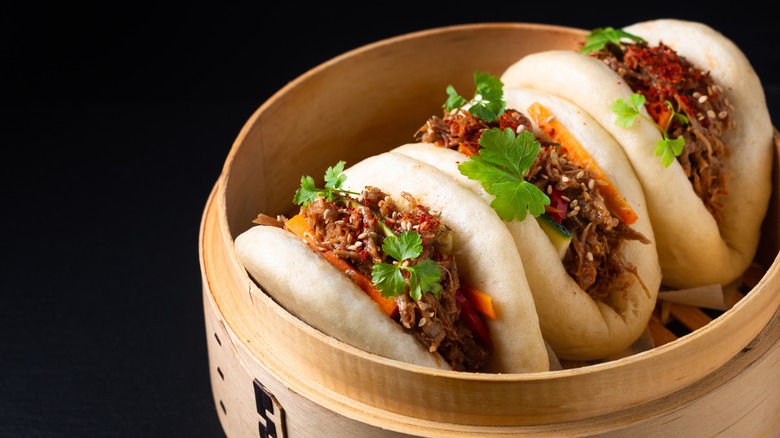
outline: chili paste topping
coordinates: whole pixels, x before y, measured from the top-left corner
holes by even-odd
[[[663,128],[669,123],[668,133],[671,138],[684,138],[685,144],[682,153],[677,158],[697,195],[716,220],[720,222],[722,206],[721,197],[727,194],[727,183],[729,176],[724,164],[729,152],[722,139],[724,133],[734,128],[733,108],[719,85],[715,83],[709,72],[696,67],[684,57],[662,42],[655,46],[649,46],[646,41],[640,40],[635,43],[607,44],[599,50],[593,51],[589,55],[601,60],[624,79],[631,89],[645,97],[645,108],[656,123]],[[672,103],[675,112],[686,115],[689,123],[682,123],[671,115],[666,102]]]

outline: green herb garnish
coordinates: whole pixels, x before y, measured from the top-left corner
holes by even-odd
[[[638,115],[653,124],[659,131],[662,135],[663,139],[656,141],[656,156],[661,156],[664,166],[668,167],[682,152],[686,141],[681,137],[673,139],[669,137],[668,130],[671,123],[675,119],[684,124],[689,124],[689,119],[685,115],[676,111],[671,103],[667,99],[664,103],[670,111],[672,115],[668,119],[665,126],[661,127],[650,118],[641,113],[640,109],[644,104],[646,100],[644,96],[634,92],[627,101],[623,99],[619,99],[613,102],[610,108],[617,116],[615,123],[618,127],[631,127]]]
[[[377,287],[385,298],[391,298],[403,294],[408,284],[410,296],[415,300],[420,300],[423,293],[432,292],[438,300],[441,296],[441,268],[432,259],[427,259],[413,266],[409,262],[420,255],[423,249],[421,236],[416,231],[406,231],[397,236],[390,236],[384,239],[382,248],[386,254],[395,259],[396,263],[379,263],[372,266],[372,281]]]
[[[452,85],[447,86],[448,99],[443,106],[448,112],[454,109],[459,109],[469,104],[467,111],[473,115],[482,119],[488,123],[496,119],[504,113],[506,104],[503,98],[503,84],[498,77],[482,72],[475,72],[473,76],[476,89],[474,97],[470,101],[458,94]]]
[[[490,204],[503,221],[524,220],[528,211],[536,218],[545,211],[545,206],[550,204],[550,198],[532,183],[525,181],[524,176],[535,160],[541,148],[540,143],[531,131],[523,131],[517,137],[512,129],[506,128],[502,131],[498,128],[493,128],[484,132],[478,142],[482,147],[480,155],[471,156],[469,160],[461,163],[458,167],[461,173],[471,179],[479,181],[487,192],[496,197]]]
[[[305,205],[311,203],[318,197],[322,197],[331,202],[348,193],[357,194],[344,190],[341,186],[347,177],[343,173],[345,165],[345,161],[339,161],[336,165],[327,168],[324,179],[326,184],[324,188],[317,188],[313,179],[310,175],[301,177],[301,185],[296,191],[293,198],[293,202],[298,205]]]
[[[585,54],[601,50],[608,44],[613,44],[617,46],[621,46],[623,39],[629,39],[638,42],[644,41],[641,37],[631,34],[620,29],[616,29],[612,27],[606,27],[602,28],[595,28],[586,38],[585,45],[580,51]]]

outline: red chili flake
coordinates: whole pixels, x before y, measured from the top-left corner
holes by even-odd
[[[639,75],[626,78],[633,90],[644,95],[646,99],[646,108],[651,117],[658,123],[663,122],[668,118],[669,112],[666,102],[670,102],[676,107],[676,111],[685,113],[689,118],[695,116],[697,104],[690,97],[697,89],[701,94],[706,94],[706,82],[702,80],[709,74],[696,68],[684,58],[680,56],[670,47],[661,43],[652,47],[645,45],[627,45],[623,59],[627,67],[638,72]],[[708,123],[705,118],[703,124]],[[654,79],[648,80],[648,76]]]

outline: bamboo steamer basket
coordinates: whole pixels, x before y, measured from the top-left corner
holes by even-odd
[[[731,309],[715,314],[683,305],[668,305],[648,326],[656,348],[610,361],[533,374],[484,374],[431,370],[371,355],[324,335],[285,311],[252,282],[234,255],[233,239],[251,226],[256,214],[294,214],[291,197],[302,175],[322,175],[326,167],[344,159],[349,164],[408,142],[428,117],[440,112],[446,86],[452,84],[459,90],[471,89],[474,70],[497,74],[527,53],[556,48],[575,48],[585,30],[528,23],[495,23],[451,26],[403,35],[358,48],[312,69],[287,85],[258,108],[238,134],[202,214],[199,248],[211,382],[216,411],[227,436],[309,437],[314,436],[368,437],[575,436],[631,436],[655,434],[695,436],[780,436],[780,304],[778,198],[776,189],[764,225],[759,252]],[[774,187],[778,187],[776,147]]]

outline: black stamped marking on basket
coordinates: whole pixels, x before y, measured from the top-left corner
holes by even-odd
[[[253,382],[257,411],[261,418],[258,422],[259,437],[263,438],[285,438],[284,412],[281,406],[272,394],[256,379]]]

